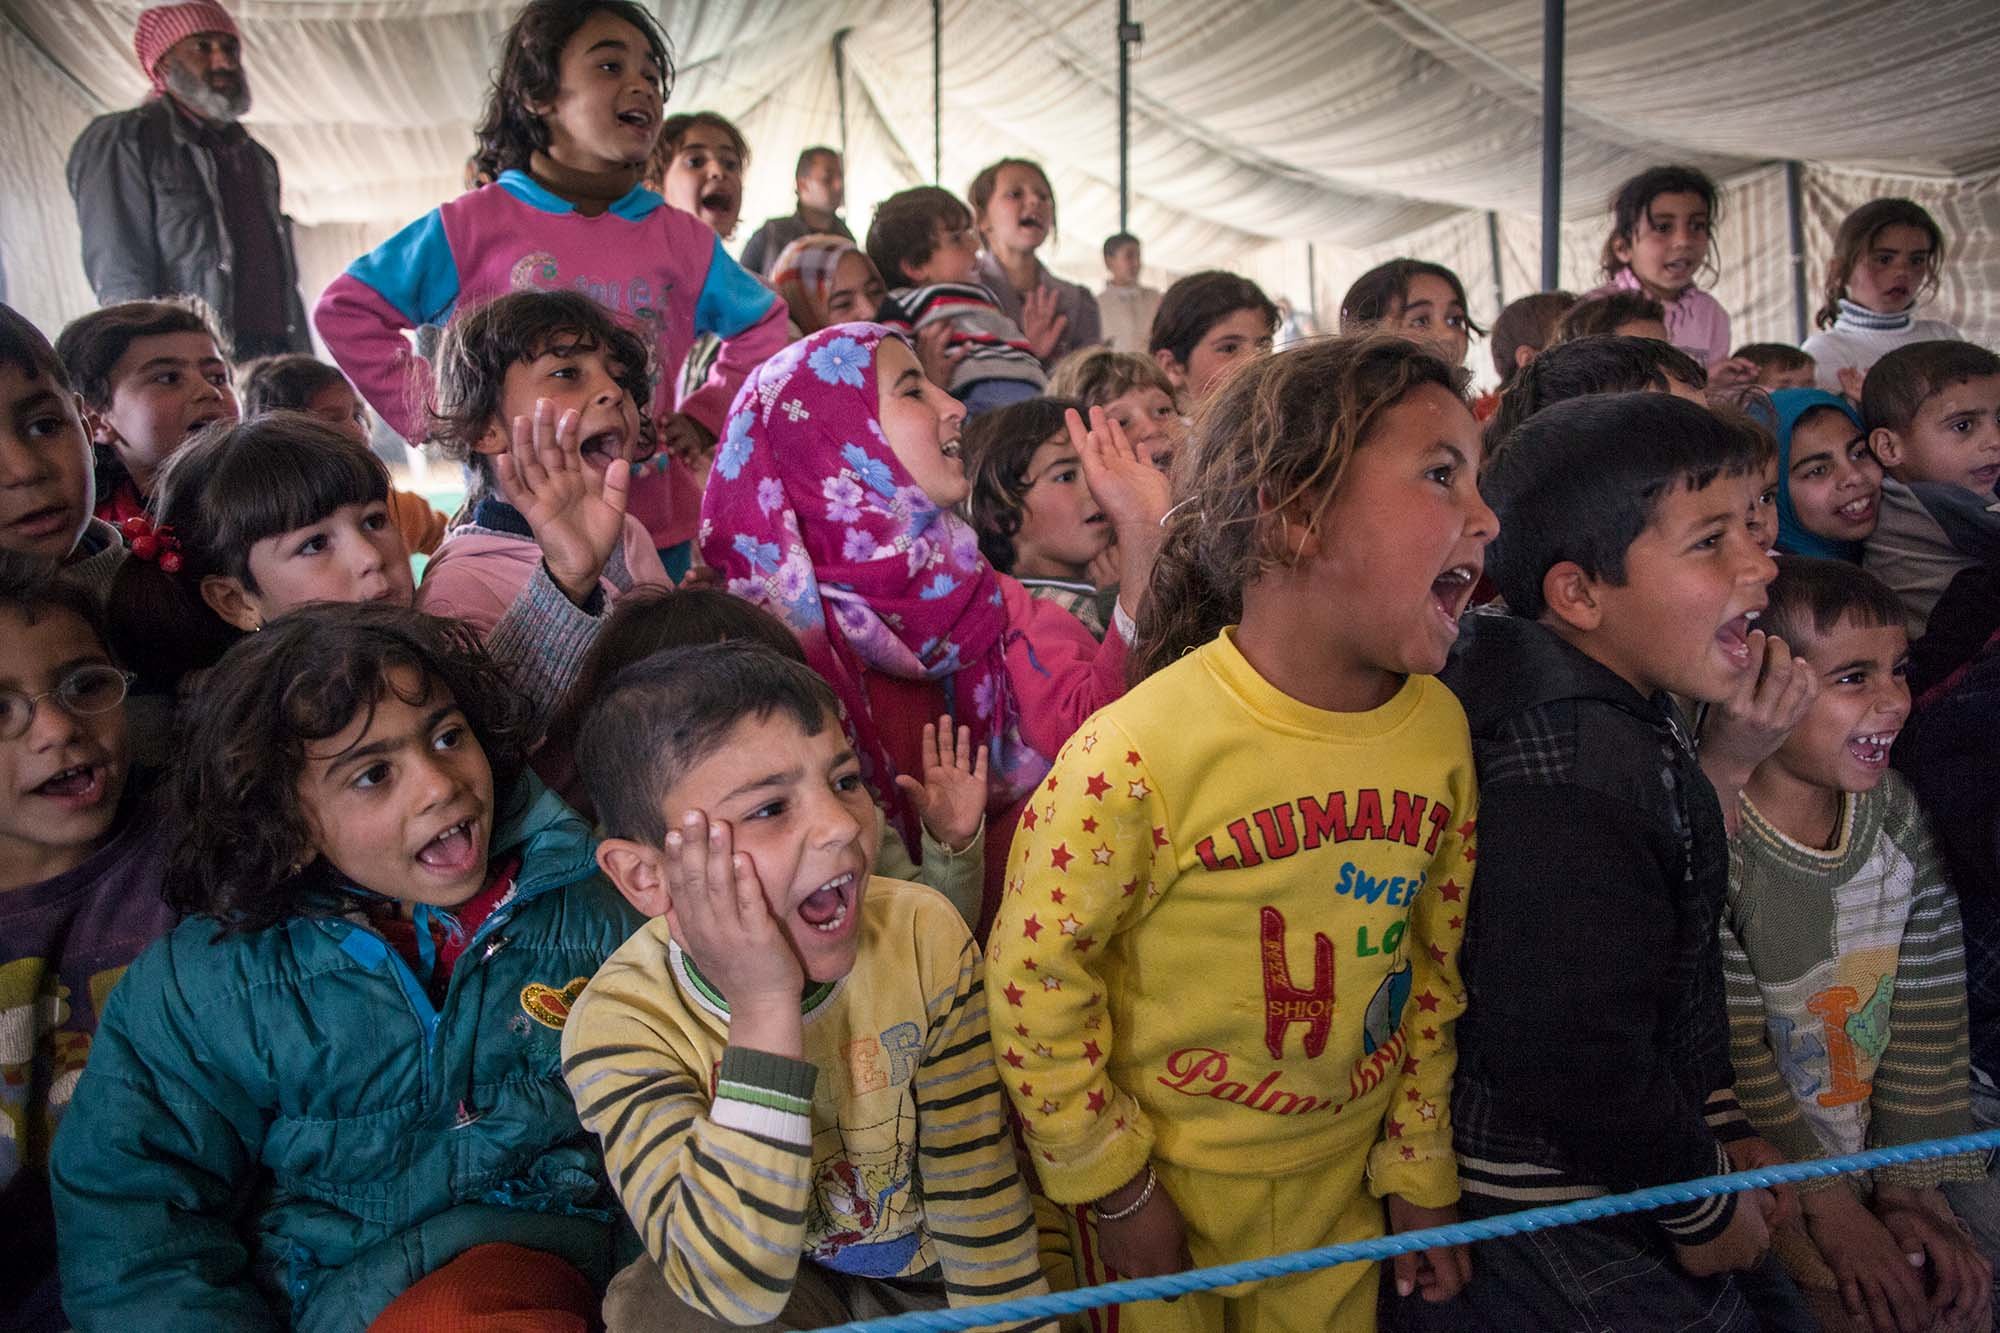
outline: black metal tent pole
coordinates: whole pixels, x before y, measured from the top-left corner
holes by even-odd
[[[933,184],[942,185],[942,14],[943,0],[932,0],[933,36],[932,46],[933,124],[934,145]]]
[[[1802,164],[1796,160],[1787,160],[1785,164],[1787,216],[1793,291],[1795,341],[1802,344],[1808,335],[1808,313],[1809,305],[1802,195]]]
[[[1560,222],[1563,126],[1563,65],[1565,30],[1565,0],[1544,0],[1543,92],[1541,198],[1542,247],[1541,282],[1542,290],[1556,290],[1560,285]]]
[[[1129,232],[1130,178],[1129,149],[1130,137],[1130,67],[1131,49],[1143,39],[1143,27],[1131,20],[1130,0],[1119,0],[1117,36],[1118,46],[1119,147],[1119,228],[1121,232]]]

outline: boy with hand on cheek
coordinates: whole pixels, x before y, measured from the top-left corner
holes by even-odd
[[[1749,634],[1775,567],[1746,522],[1762,485],[1764,446],[1750,428],[1663,393],[1624,393],[1560,401],[1522,422],[1482,477],[1481,492],[1501,522],[1485,563],[1513,614],[1469,617],[1443,680],[1466,706],[1480,782],[1478,886],[1469,897],[1463,965],[1469,1004],[1458,1022],[1452,1112],[1464,1214],[1475,1216],[1685,1180],[1780,1159],[1747,1124],[1733,1094],[1718,924],[1727,883],[1727,833],[1673,696],[1719,704],[1760,668]],[[1796,1289],[1767,1256],[1771,1229],[1793,1205],[1789,1191],[1755,1191],[1540,1234],[1534,1241],[1487,1241],[1475,1279],[1450,1303],[1402,1302],[1408,1327],[1443,1330],[1563,1326],[1584,1310],[1592,1328],[1809,1329]]]
[[[2000,480],[2000,355],[1955,339],[1912,343],[1886,354],[1869,370],[1862,392],[1861,408],[1870,447],[1885,469],[1878,523],[1866,542],[1864,564],[1896,593],[1905,606],[1905,626],[1912,640],[1923,638],[1939,598],[1963,570],[2000,561],[2000,504],[1996,504],[1995,483]]]
[[[606,963],[577,1002],[564,1034],[564,1071],[586,1125],[602,1138],[612,1182],[649,1252],[614,1279],[604,1309],[608,1328],[638,1330],[765,1324],[801,1329],[881,1314],[1003,1300],[1044,1290],[1027,1193],[1018,1175],[989,1044],[981,956],[956,909],[932,889],[871,877],[877,817],[829,687],[808,669],[758,645],[737,641],[664,651],[618,673],[578,735],[577,764],[608,833],[597,859],[630,903],[653,919]]]

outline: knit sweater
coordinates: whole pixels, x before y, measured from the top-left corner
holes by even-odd
[[[1964,949],[1957,904],[1910,788],[1892,771],[1875,790],[1843,797],[1837,844],[1829,851],[1805,846],[1776,828],[1747,796],[1741,800],[1742,823],[1731,845],[1729,890],[1721,930],[1737,1094],[1752,1124],[1792,1161],[1966,1133],[1970,1131]],[[1984,1178],[1978,1160],[1964,1157],[1878,1169],[1876,1181],[1917,1187]]]
[[[1001,311],[990,291],[974,283],[940,283],[891,291],[877,315],[878,321],[911,335],[940,324],[947,326],[946,350],[962,353],[947,387],[954,395],[963,396],[975,383],[996,379],[1021,381],[1043,390],[1047,379],[1017,323]]]
[[[1885,316],[1843,299],[1839,303],[1837,317],[1832,327],[1817,332],[1806,339],[1801,348],[1815,359],[1817,386],[1830,392],[1841,393],[1840,370],[1853,368],[1865,374],[1883,355],[1909,343],[1942,339],[1958,339],[1962,336],[1953,325],[1937,319],[1915,319],[1913,309]]]
[[[803,1060],[730,1046],[728,1006],[658,918],[639,931],[605,963],[577,1002],[564,1033],[563,1068],[584,1123],[602,1139],[610,1180],[673,1293],[696,1310],[727,1323],[754,1326],[776,1318],[789,1297],[802,1259],[860,1278],[942,1281],[953,1307],[1044,1292],[1028,1196],[1018,1171],[989,1046],[980,954],[957,911],[933,890],[877,876],[866,886],[856,963],[846,978],[810,987],[804,997]]]
[[[1727,884],[1727,837],[1716,795],[1699,767],[1679,712],[1664,694],[1652,700],[1543,625],[1508,614],[1469,616],[1443,678],[1466,707],[1478,764],[1481,806],[1478,889],[1469,912],[1464,967],[1469,1009],[1458,1025],[1459,1065],[1451,1102],[1466,1210],[1491,1213],[1697,1178],[1728,1169],[1722,1142],[1751,1133],[1735,1103],[1717,925]],[[1733,1195],[1655,1211],[1647,1216],[1674,1242],[1693,1245],[1718,1236],[1734,1211]]]
[[[1294,700],[1258,675],[1226,631],[1088,719],[1063,750],[1022,817],[990,946],[988,997],[1004,1078],[1051,1199],[1074,1204],[1105,1196],[1138,1174],[1150,1158],[1223,1175],[1298,1174],[1339,1158],[1366,1157],[1372,1192],[1441,1207],[1458,1196],[1447,1111],[1454,1058],[1451,1025],[1465,1004],[1456,963],[1470,877],[1476,800],[1463,713],[1434,678],[1410,677],[1387,704],[1363,713],[1329,713]]]

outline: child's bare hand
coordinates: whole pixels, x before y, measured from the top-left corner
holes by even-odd
[[[789,1012],[795,1019],[804,983],[803,967],[769,907],[751,858],[734,852],[732,831],[726,821],[711,822],[697,810],[666,834],[667,921],[672,936],[696,961],[705,977],[720,991],[734,1018],[757,1012]]]
[[[1711,1276],[1732,1271],[1746,1271],[1756,1266],[1768,1251],[1771,1243],[1768,1219],[1776,1204],[1766,1190],[1751,1190],[1738,1194],[1730,1221],[1722,1233],[1711,1240],[1697,1245],[1674,1245],[1676,1260],[1683,1270],[1694,1276]]]
[[[950,716],[941,716],[935,724],[925,724],[920,751],[924,774],[922,781],[906,774],[896,775],[896,784],[903,790],[931,836],[954,852],[964,851],[978,832],[985,815],[989,792],[986,748],[973,746],[970,727],[960,725],[954,734]]]
[[[1435,1303],[1450,1300],[1464,1288],[1471,1276],[1468,1247],[1461,1244],[1434,1248],[1396,1256],[1392,1262],[1393,1278],[1397,1294],[1404,1297],[1420,1290],[1424,1300]],[[1451,1224],[1459,1220],[1456,1207],[1428,1208],[1417,1205],[1398,1195],[1390,1194],[1386,1199],[1389,1232],[1399,1234]]]
[[[1877,1190],[1874,1213],[1907,1255],[1921,1255],[1930,1276],[1929,1304],[1943,1330],[1988,1330],[1991,1325],[1992,1272],[1990,1264],[1959,1228],[1948,1204],[1938,1191],[1883,1187]]]
[[[716,438],[707,428],[684,413],[676,413],[661,420],[659,427],[659,449],[682,462],[694,476],[698,486],[705,486],[708,472],[713,460]]]
[[[617,463],[601,470],[582,460],[579,440],[580,414],[570,410],[558,420],[552,402],[538,398],[533,416],[516,416],[511,423],[511,448],[495,457],[495,470],[503,498],[524,516],[537,542],[552,579],[573,602],[582,605],[596,588],[605,566],[622,539],[631,476],[629,468]]]
[[[1756,363],[1745,358],[1731,357],[1712,364],[1708,368],[1708,387],[1711,391],[1731,389],[1756,382],[1759,372]]]
[[[1148,1277],[1180,1272],[1192,1267],[1183,1220],[1163,1181],[1158,1183],[1146,1205],[1131,1217],[1116,1222],[1099,1219],[1097,1229],[1104,1264],[1121,1277]],[[1116,1212],[1137,1199],[1148,1176],[1144,1170],[1133,1181],[1098,1202],[1103,1211]]]
[[[1787,1159],[1771,1144],[1758,1135],[1732,1141],[1724,1146],[1732,1171],[1747,1171],[1760,1168],[1783,1165]],[[1775,1231],[1800,1217],[1800,1202],[1796,1188],[1790,1185],[1767,1186],[1776,1206],[1767,1223]]]
[[[1912,1253],[1921,1260],[1922,1248],[1906,1246],[1843,1186],[1838,1185],[1809,1195],[1805,1213],[1808,1235],[1834,1275],[1843,1304],[1851,1317],[1865,1321],[1877,1333],[1920,1333],[1931,1325],[1932,1314],[1926,1299],[1920,1268],[1912,1264]]]
[[[1086,569],[1088,581],[1100,590],[1117,586],[1121,577],[1122,558],[1115,541],[1088,563]]]
[[[1074,408],[1066,411],[1065,420],[1072,445],[1076,448],[1089,492],[1104,509],[1123,543],[1131,532],[1158,534],[1160,521],[1171,506],[1171,493],[1169,480],[1144,460],[1118,423],[1107,416],[1101,406],[1091,408],[1088,426]]]
[[[1024,295],[1023,302],[1022,331],[1035,356],[1044,362],[1049,359],[1067,327],[1068,317],[1057,313],[1058,296],[1054,288],[1043,285]]]
[[[1748,648],[1753,668],[1744,674],[1734,693],[1708,714],[1699,743],[1700,764],[1722,797],[1725,814],[1734,815],[1735,795],[1754,769],[1779,748],[1810,707],[1818,691],[1818,680],[1807,661],[1794,657],[1783,640],[1754,629],[1748,634]]]
[[[950,348],[947,344],[952,330],[948,323],[939,322],[916,331],[914,345],[919,364],[926,378],[933,384],[941,388],[949,389],[954,370],[969,350],[965,347]]]
[[[680,591],[710,588],[723,588],[724,580],[720,572],[702,562],[698,555],[691,564],[687,572],[675,586]]]

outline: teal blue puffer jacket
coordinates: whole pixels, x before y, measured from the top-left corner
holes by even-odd
[[[65,1308],[79,1330],[208,1332],[292,1328],[311,1333],[360,1331],[408,1285],[477,1243],[505,1240],[561,1254],[601,1287],[629,1236],[594,1142],[582,1129],[559,1068],[560,1029],[570,1001],[640,921],[596,872],[589,829],[554,795],[525,778],[501,812],[492,846],[522,856],[518,895],[481,925],[454,969],[442,1005],[433,1008],[416,976],[378,934],[343,919],[306,919],[217,942],[214,922],[194,918],[145,951],[116,989],[54,1147],[51,1167]]]

